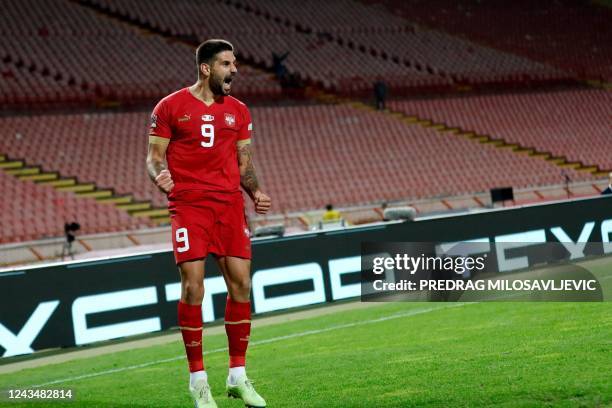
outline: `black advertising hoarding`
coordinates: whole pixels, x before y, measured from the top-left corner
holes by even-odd
[[[414,222],[379,224],[334,231],[309,233],[297,236],[256,240],[253,244],[253,309],[256,314],[360,296],[361,242],[453,242],[457,241],[496,242],[562,242],[564,246],[577,242],[609,242],[612,234],[612,197],[596,198],[463,215],[425,218]],[[45,267],[17,269],[0,274],[0,351],[4,357],[55,347],[65,347],[167,329],[176,325],[176,303],[180,294],[179,277],[171,252],[158,252],[89,262],[76,262]],[[205,283],[204,321],[222,319],[226,292],[224,282],[213,262],[208,260]]]

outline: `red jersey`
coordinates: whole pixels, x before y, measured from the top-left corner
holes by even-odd
[[[155,107],[152,114],[149,135],[169,139],[166,155],[168,166],[175,186],[170,194],[185,190],[203,190],[221,192],[237,192],[240,187],[240,178],[237,154],[237,142],[248,143],[251,137],[252,127],[250,114],[245,104],[230,96],[222,96],[209,106],[191,94],[187,87],[165,97]]]

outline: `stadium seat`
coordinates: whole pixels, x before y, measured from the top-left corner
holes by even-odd
[[[581,79],[595,79],[605,81],[612,81],[612,31],[610,23],[612,19],[612,10],[595,2],[560,1],[550,2],[536,2],[525,0],[502,2],[463,0],[440,4],[439,2],[426,0],[377,0],[378,5],[382,5],[411,21],[430,28],[439,29],[462,38],[554,67]],[[552,71],[544,75],[555,75]]]
[[[82,225],[80,233],[87,234],[128,230],[151,227],[153,225],[144,218],[136,218],[129,216],[127,212],[118,209],[111,205],[99,203],[91,198],[78,197],[72,193],[56,191],[53,187],[20,180],[0,170],[0,187],[5,197],[0,203],[0,243],[24,241],[53,237],[60,237],[64,235],[64,223],[76,221]]]
[[[589,165],[595,165],[603,169],[612,169],[612,138],[610,134],[610,112],[612,112],[612,93],[601,90],[571,90],[545,93],[528,93],[497,95],[491,95],[411,101],[392,101],[389,105],[393,109],[410,115],[414,115],[485,134],[527,147],[533,147],[540,151],[547,152]]]
[[[101,16],[88,8],[63,0],[51,3],[43,0],[8,0],[3,3],[3,10],[0,21],[4,33],[0,38],[0,47],[5,55],[0,70],[10,76],[10,80],[0,82],[0,90],[4,93],[13,89],[27,89],[31,100],[26,101],[18,96],[8,99],[11,105],[56,103],[70,101],[93,104],[100,98],[132,103],[142,101],[151,102],[194,81],[193,48],[177,42],[171,42],[158,35],[149,35],[143,31]],[[279,95],[281,91],[279,83],[272,76],[249,67],[244,67],[234,89],[234,93],[247,97],[246,89],[264,89],[267,94]]]

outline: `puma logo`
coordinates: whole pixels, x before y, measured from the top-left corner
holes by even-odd
[[[191,116],[189,115],[191,114],[185,114],[184,116],[179,118],[178,121],[181,122],[189,121]]]
[[[190,343],[186,343],[185,346],[188,347],[196,347],[201,346],[202,342],[200,341],[191,341]]]

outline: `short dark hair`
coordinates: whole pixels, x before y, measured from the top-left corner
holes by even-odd
[[[198,77],[200,76],[200,65],[203,63],[211,65],[210,64],[215,56],[219,53],[225,51],[234,51],[233,45],[229,42],[225,40],[221,39],[210,39],[205,41],[198,46],[196,50],[196,63],[197,67]]]
[[[333,210],[333,205],[331,204],[327,204],[325,208],[326,208],[327,211],[329,211]]]

